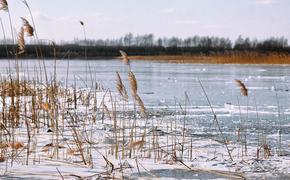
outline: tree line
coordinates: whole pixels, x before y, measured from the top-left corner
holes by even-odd
[[[129,55],[190,55],[199,54],[206,55],[216,53],[224,53],[240,51],[251,51],[267,53],[268,52],[280,52],[289,53],[290,49],[287,38],[281,37],[273,37],[263,40],[251,39],[247,37],[245,38],[240,36],[233,42],[228,38],[209,36],[196,36],[185,38],[172,37],[170,38],[165,37],[163,38],[155,38],[153,34],[137,35],[133,35],[131,32],[122,37],[114,39],[89,39],[85,40],[76,38],[72,41],[63,41],[53,46],[52,46],[50,41],[45,40],[41,40],[37,46],[32,40],[26,47],[26,53],[22,55],[22,58],[36,58],[40,56],[47,58],[51,58],[56,55],[59,58],[83,58],[86,48],[87,58],[108,57],[114,57],[119,55],[118,49],[122,49],[128,52]],[[11,44],[12,40],[0,40],[0,58],[7,58],[7,48],[11,57],[13,55],[12,50],[17,46]],[[35,48],[41,49],[41,54],[36,54]],[[54,54],[54,50],[56,50],[56,54]]]

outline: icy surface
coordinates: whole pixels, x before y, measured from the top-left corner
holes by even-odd
[[[48,132],[48,127],[43,125],[40,130],[34,129],[35,125],[31,124],[32,133],[30,158],[26,167],[26,150],[27,144],[26,127],[23,123],[15,132],[16,141],[22,142],[24,146],[18,153],[11,168],[11,147],[7,149],[7,160],[0,163],[1,178],[44,179],[60,179],[62,175],[66,179],[109,177],[136,179],[217,179],[246,177],[251,179],[258,178],[278,179],[289,178],[290,162],[290,124],[289,119],[290,109],[289,96],[290,66],[221,65],[177,64],[158,63],[138,61],[132,63],[132,68],[138,81],[138,91],[148,111],[149,117],[146,127],[145,149],[135,149],[131,158],[121,158],[121,145],[117,159],[112,151],[116,143],[114,132],[121,134],[124,124],[127,135],[134,120],[134,103],[131,97],[125,105],[116,91],[115,71],[119,72],[129,93],[130,93],[126,70],[123,64],[116,60],[96,61],[75,61],[57,61],[57,78],[60,82],[61,87],[68,87],[70,92],[74,91],[74,82],[77,86],[76,94],[80,97],[76,111],[72,107],[65,109],[71,113],[76,113],[78,117],[77,124],[72,124],[70,118],[66,116],[63,124],[64,132],[59,138],[59,157],[56,156],[56,147],[45,147],[56,140],[53,132]],[[84,165],[74,142],[72,126],[77,126],[77,130],[84,137],[84,149],[91,149],[92,161],[89,165]],[[220,126],[233,159],[231,161],[218,128],[211,108],[208,104],[197,80],[202,82],[208,95]],[[27,77],[28,71],[30,80],[39,75],[33,69],[38,66],[37,62],[27,60],[22,62],[27,72],[21,72],[21,76]],[[234,79],[241,79],[249,89],[249,97],[241,96],[239,88],[234,84]],[[136,123],[138,127],[137,137],[142,137],[146,120],[137,112]],[[104,111],[103,104],[105,104],[110,112],[117,111],[117,127],[114,127],[114,122]],[[86,97],[92,97],[95,91],[90,88],[98,82],[99,88],[95,94],[96,104],[90,99],[90,105],[86,106]],[[45,61],[50,78],[53,74],[53,61]],[[126,151],[130,146],[130,138],[126,136],[125,141],[121,138],[116,141],[124,143]],[[5,63],[1,68],[2,78],[8,77]],[[117,170],[110,172],[110,168],[103,156],[107,158]],[[268,144],[271,151],[268,157],[262,144]],[[45,120],[49,115],[42,109],[40,113]],[[31,101],[31,97],[21,97],[21,101]],[[149,150],[154,143],[159,151]],[[97,119],[93,124],[92,118],[96,112]],[[66,102],[63,98],[59,97],[58,102]],[[247,141],[247,150],[244,143],[245,134]],[[60,114],[57,121],[61,122],[63,118]],[[4,100],[10,104],[10,97]],[[65,82],[68,73],[68,84]],[[259,157],[256,156],[259,148]],[[247,129],[241,132],[241,128]],[[90,137],[86,137],[86,131]],[[115,107],[111,106],[115,102]],[[279,146],[279,136],[281,141]]]

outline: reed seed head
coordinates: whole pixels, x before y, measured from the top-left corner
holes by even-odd
[[[23,24],[24,32],[27,33],[28,36],[33,36],[34,34],[34,28],[30,25],[29,21],[22,17],[21,17]]]
[[[131,93],[134,98],[136,98],[137,92],[137,87],[138,89],[137,85],[137,81],[135,76],[133,72],[131,70],[128,74],[128,77],[131,89]]]
[[[140,109],[141,115],[141,116],[145,118],[147,117],[146,109],[144,104],[142,100],[139,96],[138,93],[135,98],[137,103]]]
[[[7,11],[8,11],[8,4],[6,0],[0,0],[0,10]]]
[[[116,74],[117,80],[116,78],[117,84],[117,89],[118,91],[122,96],[123,86],[122,80],[118,72],[116,72]]]
[[[120,76],[118,72],[116,72],[117,80],[117,89],[119,93],[124,99],[126,102],[128,99],[128,95],[125,87]]]
[[[18,54],[21,54],[25,52],[25,46],[24,33],[24,29],[22,26],[21,29],[18,35],[18,47],[19,51]]]
[[[120,53],[122,57],[123,61],[123,62],[125,65],[129,65],[130,63],[130,61],[126,52],[122,50],[119,50]]]
[[[248,96],[248,90],[245,85],[241,80],[236,79],[235,81],[238,87],[240,87],[241,92],[243,96]]]
[[[103,103],[103,112],[109,119],[113,118],[111,116],[111,114],[107,106]]]

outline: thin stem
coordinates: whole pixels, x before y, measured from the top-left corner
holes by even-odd
[[[227,140],[222,131],[220,126],[216,115],[214,111],[210,101],[202,84],[200,80],[198,80],[201,87],[203,91],[207,101],[209,105],[213,115],[214,115],[214,119],[217,125],[219,131],[221,135],[224,142],[224,146],[225,145],[229,156],[232,162],[233,160],[233,159],[231,155],[230,151],[227,144]]]

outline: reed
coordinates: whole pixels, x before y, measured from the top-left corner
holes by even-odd
[[[28,20],[24,19],[26,18],[21,17],[23,23],[22,27],[23,27],[25,33],[27,33],[27,35],[31,37],[32,36],[34,36],[34,28],[29,24]]]
[[[248,96],[248,90],[245,85],[241,80],[236,79],[235,81],[238,87],[240,87],[241,93],[243,96]]]
[[[137,86],[137,81],[135,75],[131,70],[128,74],[129,84],[130,84],[131,94],[133,98],[136,98],[137,94],[138,84]]]
[[[242,121],[240,125],[240,130],[243,131],[245,150],[244,151],[246,156],[247,154],[247,131],[248,127],[247,129],[247,124],[246,124],[248,120],[248,90],[245,84],[240,80],[236,79],[235,81],[236,85],[240,88],[241,94],[246,97],[247,105],[247,113],[246,122]],[[243,156],[243,153],[242,154]]]
[[[125,101],[128,101],[128,96],[126,88],[123,83],[119,73],[117,71],[116,74],[116,84],[118,93],[120,94]]]
[[[19,50],[17,54],[21,54],[25,52],[25,45],[24,32],[24,28],[22,27],[18,35],[18,48]]]
[[[123,62],[125,65],[130,65],[130,61],[126,52],[122,50],[118,51],[120,52]]]
[[[9,10],[8,7],[8,2],[5,0],[1,0],[0,3],[0,10],[8,11]]]
[[[225,146],[231,161],[233,161],[233,159],[230,151],[227,144],[228,140],[226,138],[223,133],[220,124],[219,126],[219,122],[215,113],[213,109],[209,99],[203,86],[200,80],[199,79],[199,83],[202,89],[208,103],[211,109],[212,113],[214,117],[214,119],[216,123],[220,134],[221,134],[223,141],[223,142]]]

